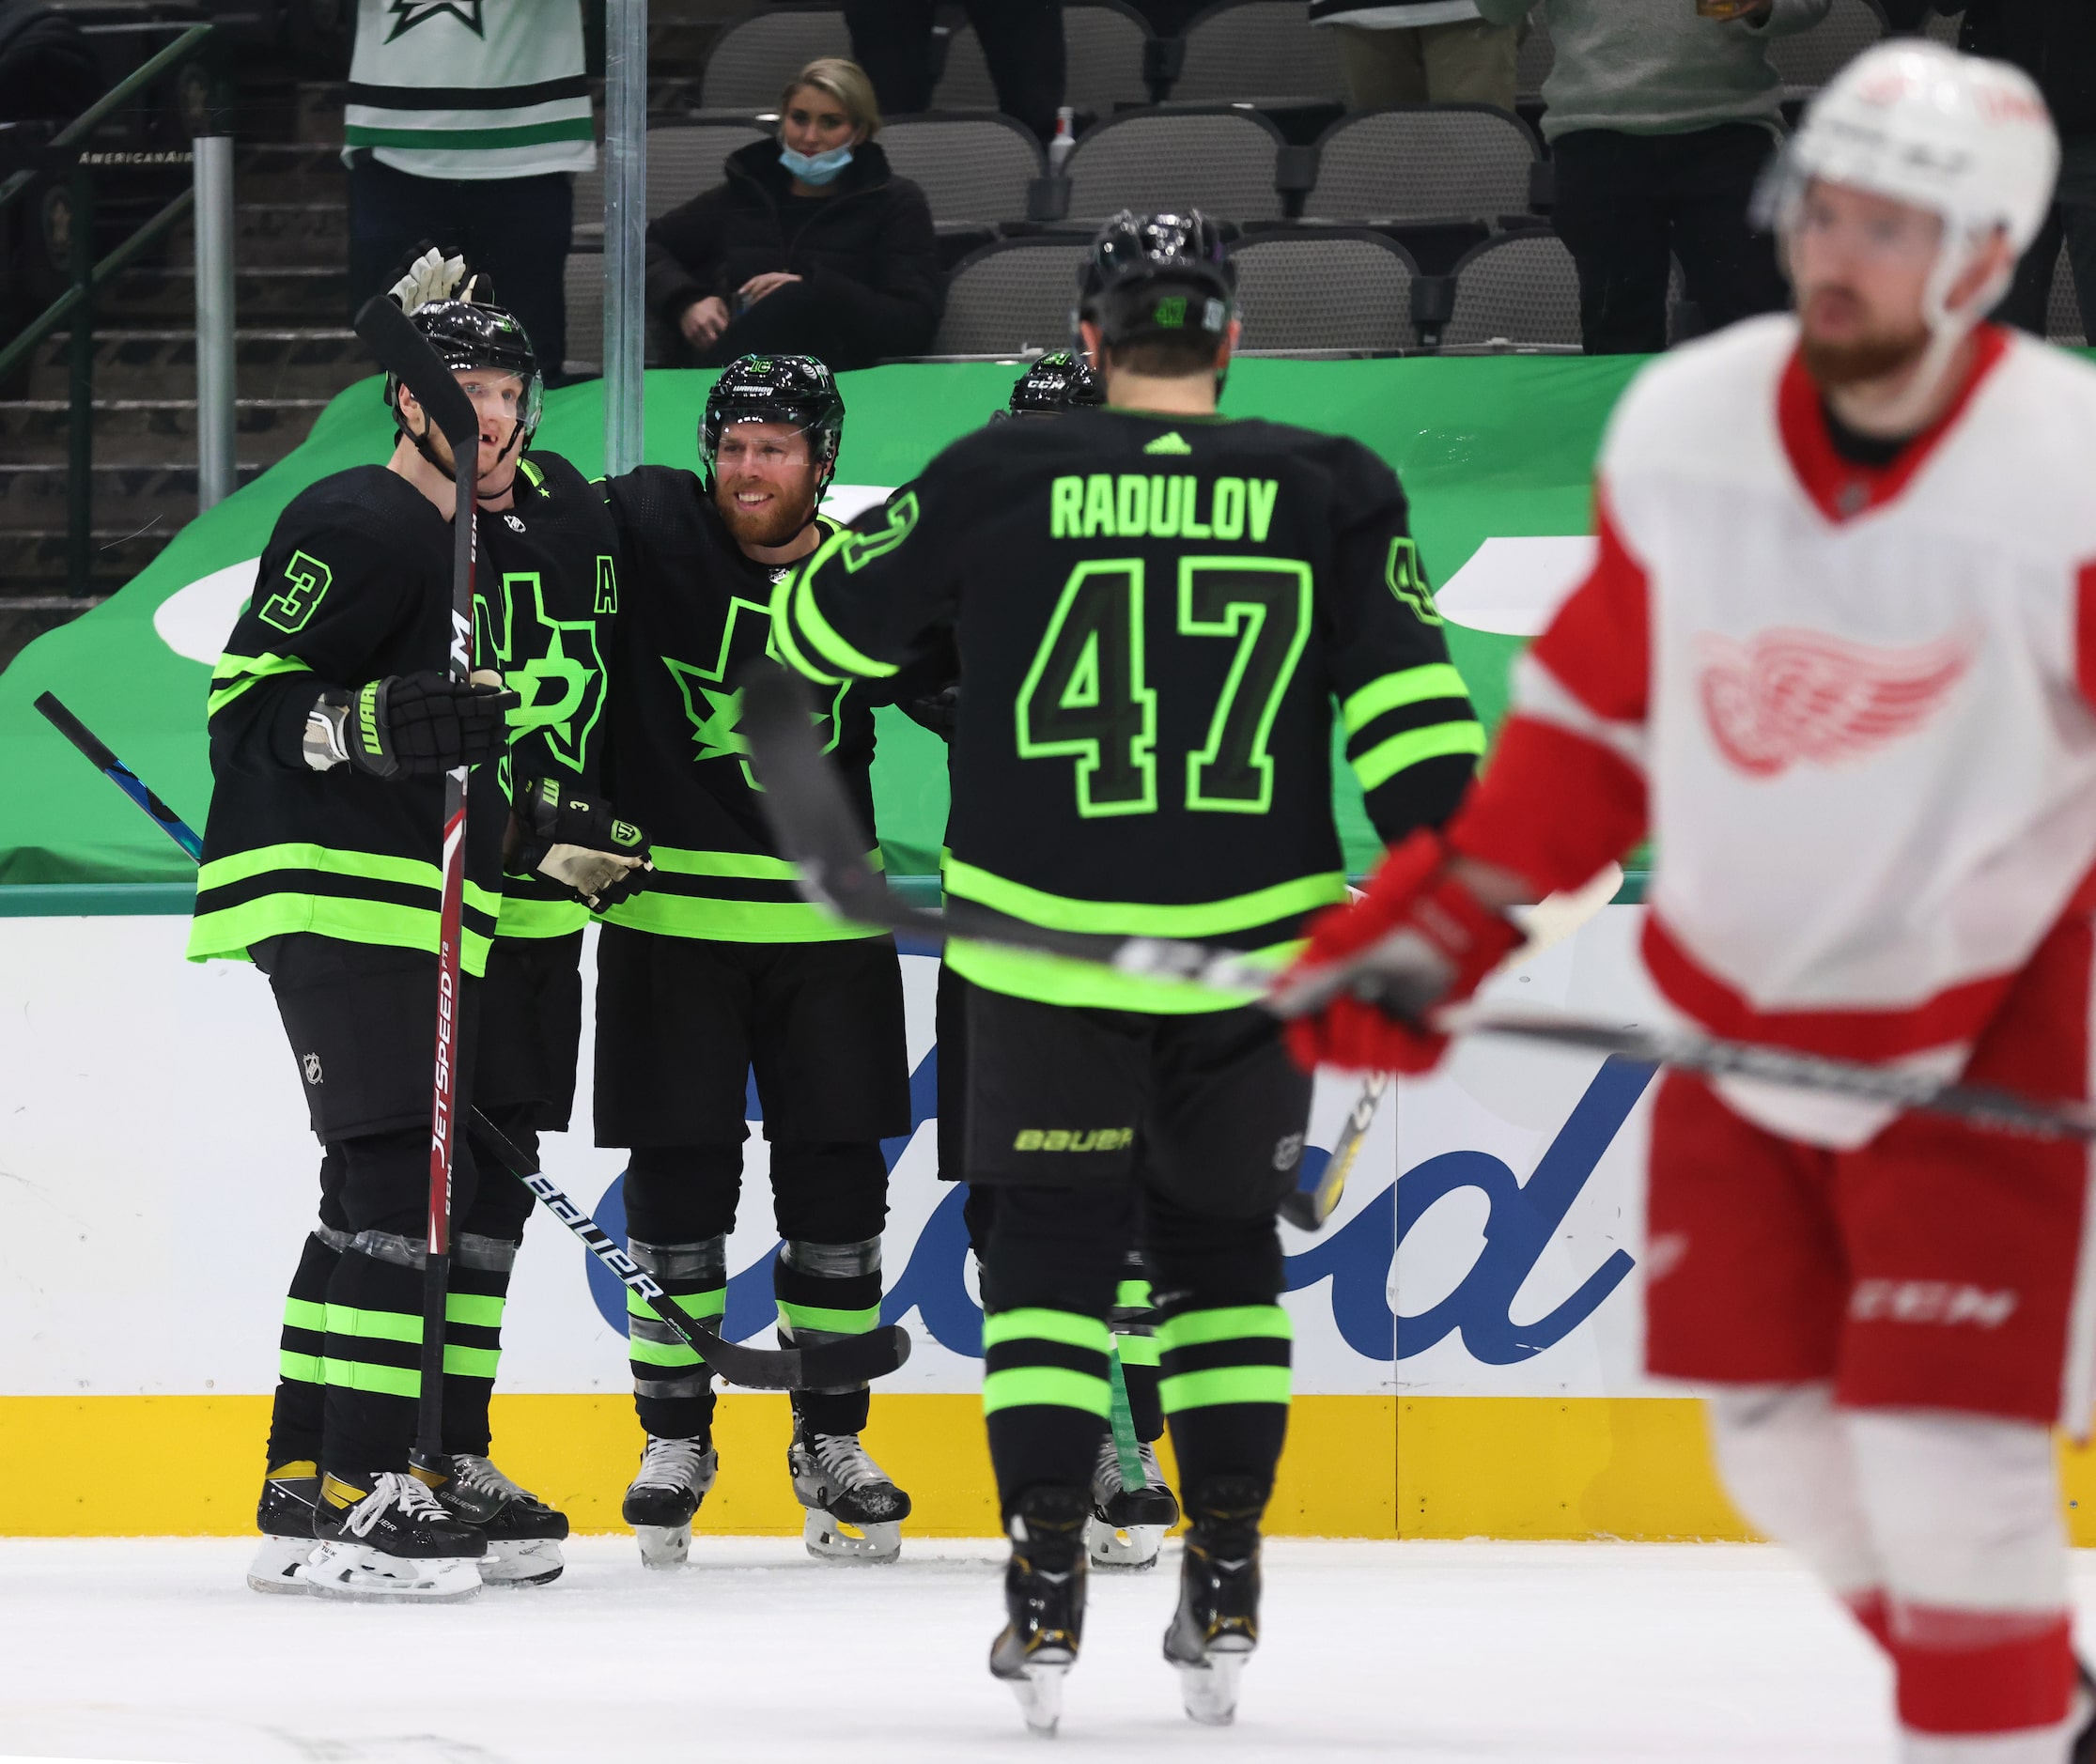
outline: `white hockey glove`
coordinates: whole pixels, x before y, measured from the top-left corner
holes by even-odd
[[[424,304],[457,298],[470,298],[470,285],[460,293],[461,285],[467,281],[463,255],[445,258],[441,250],[432,244],[416,256],[388,292],[404,312],[412,313]]]
[[[521,834],[507,861],[513,874],[539,873],[571,889],[596,911],[617,904],[644,889],[651,867],[649,841],[640,828],[615,817],[609,805],[576,792],[565,791],[556,779],[541,777],[525,780],[516,794],[515,813]]]

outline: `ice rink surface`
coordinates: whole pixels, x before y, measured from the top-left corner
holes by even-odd
[[[995,1543],[910,1541],[895,1568],[812,1563],[795,1540],[702,1540],[683,1573],[644,1574],[627,1537],[575,1540],[566,1578],[547,1589],[485,1594],[466,1606],[402,1611],[256,1595],[242,1585],[245,1540],[0,1540],[0,1756],[212,1764],[548,1764],[583,1760],[891,1764],[1046,1756],[983,1662],[1000,1617]],[[1169,1759],[1393,1759],[1414,1764],[1889,1761],[1886,1676],[1870,1648],[1780,1553],[1752,1546],[1280,1541],[1268,1545],[1265,1644],[1249,1669],[1237,1725],[1219,1732],[1188,1723],[1157,1647],[1174,1586],[1176,1545],[1157,1572],[1095,1578],[1083,1657],[1070,1678],[1056,1754],[1102,1764]],[[2079,1603],[2096,1616],[2096,1561],[2076,1560]]]

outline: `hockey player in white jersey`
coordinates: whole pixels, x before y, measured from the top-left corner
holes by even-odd
[[[1598,465],[1596,564],[1518,668],[1515,705],[1489,767],[1444,834],[1421,831],[1392,850],[1365,899],[1314,927],[1306,967],[1384,942],[1391,975],[1376,1003],[1350,995],[1293,1029],[1299,1059],[1423,1072],[1441,1052],[1429,1013],[1467,994],[1519,937],[1500,909],[1583,881],[1649,831],[1656,857],[1641,953],[1660,994],[1686,1021],[1720,1036],[1967,1076],[2046,1098],[2096,1096],[2096,372],[2057,351],[1983,322],[2047,212],[2059,150],[2037,90],[2019,71],[1910,39],[1860,56],[1818,99],[1762,193],[1794,283],[1797,315],[1747,321],[1647,367],[1617,409]],[[1646,1306],[1649,1369],[1718,1387],[1709,1412],[1720,1472],[1743,1514],[1805,1557],[1889,1658],[1908,1764],[2081,1764],[2096,1756],[2088,1687],[2072,1652],[2067,1559],[2051,1428],[2088,1437],[2096,1392],[2096,1199],[2089,1151],[1787,1090],[1668,1074],[1652,1109]]]

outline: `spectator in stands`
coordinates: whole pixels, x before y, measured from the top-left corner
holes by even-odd
[[[1023,123],[1044,143],[1053,136],[1065,88],[1065,52],[1061,0],[960,0],[980,44],[1002,112]],[[935,0],[845,0],[844,8],[855,57],[870,77],[883,110],[897,116],[930,110],[936,83],[932,54]]]
[[[551,384],[567,354],[563,269],[572,236],[574,173],[595,168],[596,151],[580,0],[543,0],[536,5],[402,7],[388,0],[358,0],[354,44],[347,99],[344,158],[349,166],[349,292],[351,312],[390,285],[410,248],[429,240],[489,277],[495,299],[522,322]]]
[[[2096,4],[2084,0],[1951,0],[1938,8],[1946,12],[1964,11],[1958,45],[1964,52],[2010,61],[2030,74],[2040,86],[2061,139],[2061,162],[2054,208],[2046,224],[2020,262],[2016,282],[1995,316],[2035,334],[2044,335],[2049,294],[2063,239],[2074,281],[2086,339],[2096,344]]]
[[[1358,110],[1398,104],[1477,102],[1512,112],[1514,108],[1517,30],[1483,22],[1473,0],[1405,0],[1401,4],[1377,4],[1373,0],[1309,0],[1310,23],[1332,30],[1338,41],[1349,107]]]
[[[1711,329],[1788,304],[1771,238],[1752,228],[1747,212],[1756,179],[1780,137],[1782,82],[1766,51],[1769,38],[1810,29],[1827,14],[1832,0],[1475,0],[1487,21],[1515,25],[1540,2],[1555,48],[1555,64],[1544,85],[1544,132],[1555,162],[1554,224],[1577,263],[1584,348],[1592,354],[1657,351],[1666,346],[1669,253],[1680,259],[1690,297]]]
[[[738,148],[725,162],[725,181],[655,220],[647,228],[646,295],[649,308],[682,338],[698,365],[717,365],[749,353],[811,353],[839,370],[926,351],[938,327],[941,300],[933,222],[924,193],[914,182],[893,175],[875,139],[882,122],[868,76],[853,62],[827,57],[807,64],[784,93],[779,138]]]

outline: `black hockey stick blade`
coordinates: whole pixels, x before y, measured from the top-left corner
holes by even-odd
[[[733,1343],[686,1314],[588,1215],[546,1176],[537,1164],[475,1107],[470,1118],[469,1133],[511,1171],[620,1281],[635,1293],[722,1380],[750,1389],[786,1390],[846,1386],[886,1376],[908,1359],[911,1339],[900,1325],[885,1325],[866,1334],[801,1349],[764,1350]]]
[[[385,294],[368,300],[356,316],[353,327],[384,369],[405,383],[460,458],[469,456],[465,450],[478,448],[479,420],[470,399],[406,314]]]
[[[1367,1135],[1392,1078],[1389,1073],[1369,1074],[1328,1159],[1314,1184],[1290,1192],[1280,1204],[1280,1215],[1286,1222],[1303,1230],[1315,1231],[1325,1225],[1343,1198],[1350,1172],[1365,1144]]]

